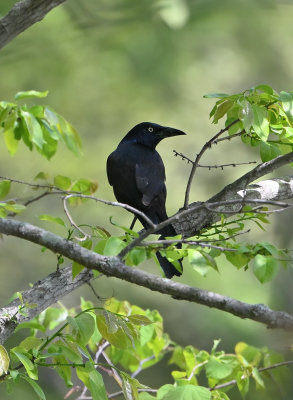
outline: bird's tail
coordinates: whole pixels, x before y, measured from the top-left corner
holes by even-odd
[[[179,276],[183,275],[182,274],[182,272],[176,269],[172,263],[168,261],[168,259],[162,256],[159,251],[155,253],[157,254],[156,255],[161,267],[163,270],[166,277],[167,278],[171,279],[174,275]],[[177,261],[179,262],[181,266],[181,270],[183,269],[181,259]]]
[[[177,270],[175,267],[166,257],[162,256],[159,251],[155,253],[157,254],[156,255],[161,267],[163,270],[166,277],[167,278],[171,279],[174,275],[179,276],[183,275],[182,274],[183,268],[182,263],[182,259],[176,260],[180,263],[181,271]],[[158,240],[162,240],[170,236],[176,236],[177,234],[173,226],[169,225],[156,232],[161,235]],[[158,218],[158,216],[156,215],[148,215],[151,220],[155,223],[157,224],[168,218],[167,215],[164,219],[162,218]],[[139,217],[138,218],[146,230],[149,227],[144,220]],[[181,248],[181,244],[177,244],[176,246],[177,248]]]
[[[164,272],[166,277],[167,278],[171,279],[174,275],[179,276],[183,275],[182,274],[183,268],[182,263],[182,259],[180,259],[176,260],[180,263],[181,271],[175,268],[175,267],[168,259],[161,255],[159,251],[156,254],[158,260],[160,264],[160,265]],[[163,240],[167,236],[176,236],[176,232],[172,225],[169,225],[158,232],[162,235],[159,238],[159,240]],[[177,244],[176,247],[178,248],[182,248],[181,244]]]

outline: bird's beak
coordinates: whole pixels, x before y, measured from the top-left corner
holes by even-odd
[[[164,138],[175,136],[182,135],[186,135],[186,133],[180,130],[168,127],[165,127],[162,133],[163,133]]]

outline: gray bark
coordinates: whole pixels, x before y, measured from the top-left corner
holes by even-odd
[[[23,0],[18,2],[17,2],[7,14],[7,15],[0,19],[0,49],[2,48],[17,36],[25,30],[37,22],[41,21],[46,15],[49,11],[66,1],[64,0]]]

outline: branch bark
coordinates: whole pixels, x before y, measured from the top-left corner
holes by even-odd
[[[61,269],[57,272],[51,274],[42,280],[35,283],[31,289],[22,292],[23,301],[25,302],[36,304],[36,307],[32,308],[27,308],[25,311],[25,315],[18,312],[18,308],[20,304],[19,300],[14,300],[8,305],[0,309],[0,343],[4,343],[8,337],[12,335],[16,326],[20,323],[27,321],[31,319],[69,293],[92,279],[93,275],[92,271],[88,269],[84,270],[72,281],[72,268],[70,266]]]
[[[254,320],[264,324],[271,328],[281,328],[287,330],[293,330],[293,317],[287,313],[278,311],[274,311],[262,304],[251,305],[219,294],[204,290],[199,289],[156,276],[138,269],[126,266],[119,258],[103,256],[93,252],[59,236],[24,222],[17,221],[10,219],[0,219],[0,232],[7,235],[12,235],[43,246],[51,250],[83,265],[89,269],[97,270],[107,276],[112,276],[161,293],[170,295],[179,300],[184,300],[204,305],[222,310],[242,318],[246,318]],[[61,292],[57,291],[55,299],[48,290],[44,289],[36,294],[38,295],[30,300],[34,303],[40,303],[45,298],[49,300],[46,304],[40,305],[40,309],[54,303]],[[12,332],[11,324],[7,318],[7,308],[4,310],[0,310],[0,319],[2,338],[7,338]],[[52,276],[38,283],[36,287],[46,288],[46,283],[48,279],[52,279]],[[64,273],[67,274],[69,270],[65,269]],[[27,292],[22,295],[26,298]],[[17,302],[12,305],[17,307]]]
[[[16,3],[6,15],[0,21],[0,49],[2,48],[17,36],[24,31],[37,22],[41,21],[46,15],[50,11],[54,8],[66,1],[67,0],[23,0]]]

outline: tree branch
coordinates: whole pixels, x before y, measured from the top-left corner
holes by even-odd
[[[97,270],[107,276],[112,276],[161,293],[170,295],[177,299],[193,302],[222,310],[242,318],[246,318],[254,320],[264,324],[271,328],[281,328],[285,330],[293,330],[293,316],[287,313],[278,311],[274,311],[262,304],[256,304],[252,305],[209,291],[199,289],[163,278],[154,275],[137,269],[126,266],[121,260],[116,257],[110,257],[97,254],[70,241],[59,236],[24,222],[17,221],[10,219],[0,219],[0,230],[3,234],[10,235],[24,239],[45,247],[53,251],[81,264],[90,269]],[[30,291],[37,291],[39,295],[33,297],[30,301],[34,303],[39,302],[47,307],[56,301],[57,295],[54,298],[54,286],[48,283],[54,277],[54,273],[50,278],[46,278],[35,285],[35,289],[30,289]],[[14,313],[9,310],[10,305],[0,312],[0,329],[2,340],[11,334],[15,325],[11,328],[11,324],[7,315],[7,309],[10,316],[16,313],[14,307]],[[62,284],[63,288],[63,294],[59,290],[58,295],[63,295],[69,291],[65,288],[66,282]],[[70,273],[67,267],[64,272],[68,278]],[[60,280],[59,275],[56,275],[55,285]],[[28,292],[23,292],[25,300]],[[38,304],[39,312],[43,306]],[[45,289],[47,284],[49,284],[49,290]],[[79,274],[76,279],[82,279]],[[32,309],[32,314],[37,310]],[[62,268],[60,273],[64,273]],[[13,305],[17,307],[17,302]],[[71,291],[75,288],[71,287]],[[37,297],[41,294],[41,298]]]
[[[293,162],[293,152],[284,155],[279,156],[272,160],[259,165],[232,183],[228,185],[222,190],[208,200],[208,203],[229,200],[241,199],[245,193],[245,198],[252,199],[272,200],[276,201],[285,200],[293,197],[293,176],[267,180],[261,192],[256,185],[261,185],[261,183],[247,187],[250,183],[287,164]],[[198,209],[199,203],[194,203],[189,206],[189,213],[187,210],[179,211],[174,217],[172,223],[177,232],[187,237],[196,235],[202,228],[206,227],[219,220],[219,209],[215,212],[208,210],[203,207]],[[234,212],[235,214],[239,212],[239,204],[234,204],[229,207],[229,212]]]
[[[64,0],[23,0],[16,3],[11,9],[6,16],[0,19],[0,49],[21,33],[37,22],[41,21],[46,15],[49,11],[66,1]]]
[[[7,340],[7,338],[13,334],[14,330],[19,323],[24,322],[33,318],[45,309],[53,304],[67,294],[79,287],[93,278],[93,272],[87,269],[83,271],[72,281],[72,268],[70,266],[61,269],[57,272],[51,274],[42,280],[35,283],[31,289],[22,292],[23,301],[26,302],[36,304],[36,307],[26,309],[25,316],[17,311],[20,304],[19,300],[14,300],[8,305],[0,309],[0,344]]]

